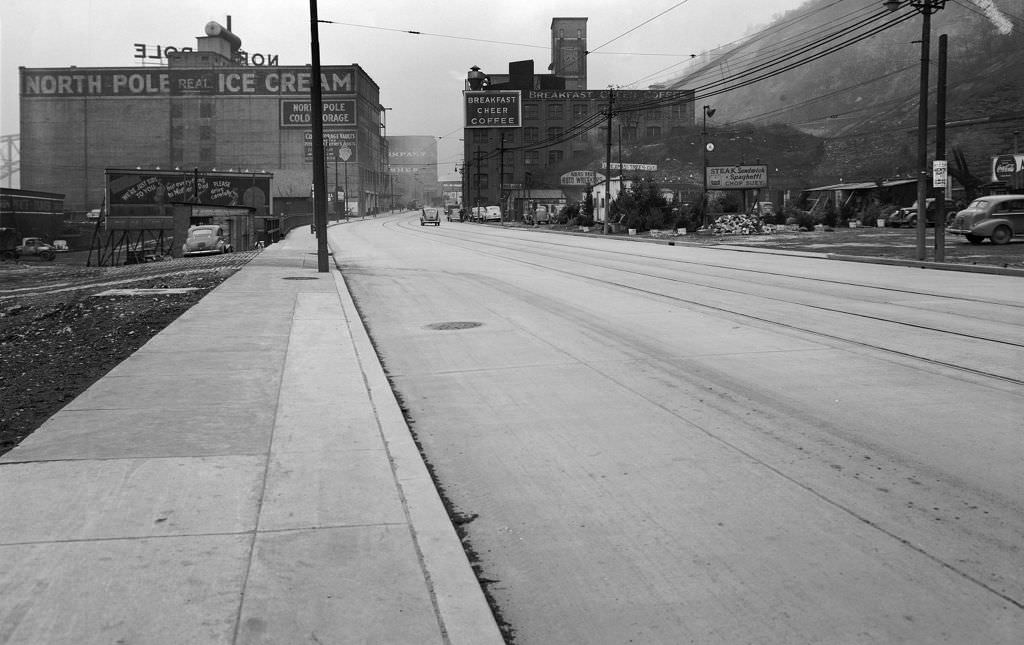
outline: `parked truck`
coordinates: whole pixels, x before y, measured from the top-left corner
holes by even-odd
[[[15,258],[22,256],[35,256],[48,261],[53,261],[56,256],[55,248],[39,237],[26,237],[22,239],[21,244],[16,247],[14,253]]]

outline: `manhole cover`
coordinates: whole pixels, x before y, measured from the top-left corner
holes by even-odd
[[[482,326],[482,323],[469,321],[452,321],[450,322],[446,322],[434,323],[426,326],[427,329],[436,330],[457,330],[473,328]]]
[[[288,277],[281,278],[284,280],[317,280],[317,277],[303,276],[292,276]]]

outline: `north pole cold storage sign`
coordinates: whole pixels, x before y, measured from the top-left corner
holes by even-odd
[[[466,128],[505,128],[520,127],[522,122],[521,115],[521,92],[517,90],[499,90],[495,91],[464,91],[466,122]]]
[[[356,125],[356,100],[324,100],[323,105],[323,126],[351,126]],[[312,110],[310,101],[294,100],[281,100],[281,127],[303,127],[308,128],[312,122]]]

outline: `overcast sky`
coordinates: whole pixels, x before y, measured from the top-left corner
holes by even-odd
[[[588,17],[588,88],[601,90],[611,85],[641,89],[668,78],[692,55],[730,42],[803,4],[805,0],[487,0],[318,0],[319,20],[335,23],[319,25],[322,65],[359,64],[380,87],[382,104],[387,107],[387,134],[439,136],[440,175],[452,175],[455,162],[461,162],[461,93],[467,71],[473,64],[490,73],[506,73],[509,61],[534,59],[537,73],[546,73],[550,58],[550,28],[552,17]],[[169,3],[138,0],[0,0],[0,134],[18,133],[18,67],[128,67],[140,65],[135,44],[194,47],[207,22],[213,20],[225,25],[230,14],[232,31],[239,36],[245,51],[278,56],[280,65],[302,65],[311,62],[309,3],[297,0],[178,0]]]

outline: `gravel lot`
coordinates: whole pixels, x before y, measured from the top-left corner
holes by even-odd
[[[67,254],[50,263],[30,259],[0,263],[0,455],[12,448],[64,405],[113,368],[256,255],[254,251],[217,256],[190,258],[119,267],[85,267],[85,254]],[[135,289],[135,295],[100,295],[112,289]],[[167,289],[189,289],[183,292],[161,292]]]

